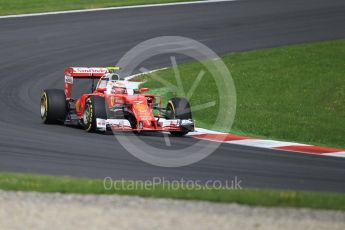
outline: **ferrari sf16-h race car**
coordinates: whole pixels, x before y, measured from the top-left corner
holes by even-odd
[[[165,131],[170,133],[175,136],[182,136],[194,130],[194,122],[192,119],[191,107],[187,99],[179,97],[171,98],[168,102],[166,107],[162,108],[162,96],[153,94],[145,94],[150,90],[147,88],[139,88],[140,82],[134,82],[125,80],[121,80],[116,71],[119,67],[95,67],[91,68],[85,67],[70,67],[65,70],[65,79],[64,90],[54,89],[45,89],[42,94],[41,101],[41,117],[44,123],[49,124],[54,124],[77,125],[82,126],[88,132],[104,132],[108,130],[117,131],[132,131],[136,133],[144,131]],[[73,83],[75,78],[82,79],[92,79],[91,92],[82,94],[79,98],[72,98],[72,93]],[[99,79],[95,88],[93,83],[95,79]]]

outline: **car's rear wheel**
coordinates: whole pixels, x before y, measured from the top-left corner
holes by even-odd
[[[40,110],[42,121],[46,124],[61,124],[65,121],[67,112],[67,104],[66,97],[64,91],[65,90],[53,89],[48,89],[44,90],[41,97]]]
[[[106,119],[107,119],[106,106],[105,99],[104,97],[94,96],[90,96],[86,101],[83,118],[84,127],[87,132],[96,132],[97,130],[97,118]]]
[[[169,100],[167,105],[166,110],[167,119],[192,119],[192,115],[191,108],[190,104],[187,99],[179,97],[176,97]],[[190,130],[185,128],[184,127],[182,131],[173,131],[169,133],[174,136],[183,136],[187,134]]]

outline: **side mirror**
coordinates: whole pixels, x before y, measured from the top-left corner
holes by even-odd
[[[106,88],[97,88],[96,91],[100,93],[104,93],[106,90]]]
[[[148,92],[149,90],[149,88],[140,88],[139,91],[141,93]]]

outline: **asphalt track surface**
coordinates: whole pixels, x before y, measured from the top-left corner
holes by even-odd
[[[139,42],[158,36],[169,35],[185,36],[201,41],[219,54],[228,52],[280,46],[288,44],[345,38],[345,2],[317,0],[313,1],[279,1],[275,0],[259,1],[245,1],[121,10],[5,19],[0,19],[0,112],[0,170],[97,178],[111,177],[115,179],[151,179],[156,176],[167,179],[220,180],[230,180],[237,176],[242,182],[243,187],[280,188],[325,191],[345,191],[345,159],[286,152],[233,145],[223,144],[210,156],[195,164],[178,168],[168,168],[153,166],[138,160],[117,143],[112,135],[90,134],[80,129],[42,124],[39,115],[39,102],[41,90],[45,88],[63,88],[63,69],[68,66],[102,66],[115,63],[122,55]],[[171,138],[172,148],[183,148],[195,143],[195,139],[187,138]],[[170,59],[159,58],[147,62],[145,68],[152,69],[169,65]],[[161,136],[148,135],[141,138],[148,143],[165,146]]]

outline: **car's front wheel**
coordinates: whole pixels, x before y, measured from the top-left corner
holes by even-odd
[[[95,96],[91,96],[86,100],[83,118],[84,127],[87,132],[93,132],[97,131],[97,118],[106,119],[107,119],[106,106],[104,97]]]
[[[191,108],[190,104],[187,99],[180,97],[176,97],[169,100],[167,105],[166,110],[167,119],[192,119],[192,115]],[[180,131],[173,131],[169,133],[174,136],[183,136],[187,134],[190,130],[186,128],[182,128],[184,129]]]

